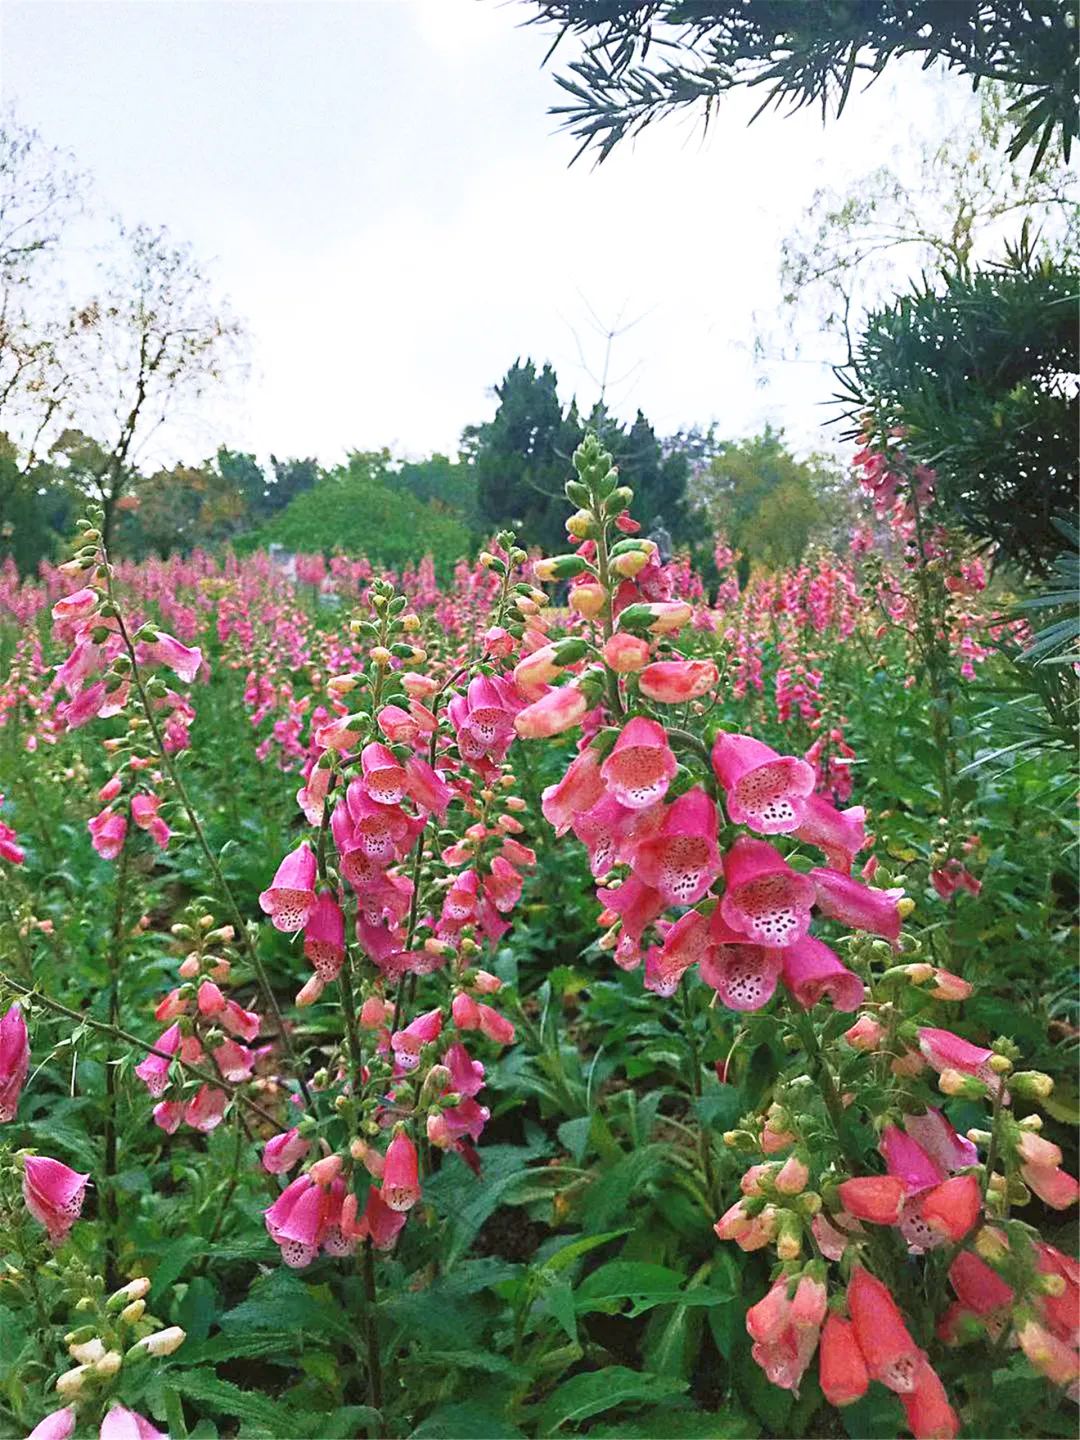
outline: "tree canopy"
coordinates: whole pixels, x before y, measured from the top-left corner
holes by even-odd
[[[1062,0],[845,0],[839,4],[815,0],[527,0],[533,23],[554,24],[558,32],[548,56],[567,32],[581,38],[585,53],[556,78],[569,100],[551,109],[581,142],[577,155],[593,147],[602,162],[619,141],[680,108],[701,107],[707,122],[719,97],[740,85],[763,88],[762,106],[821,104],[823,114],[842,110],[857,79],[875,78],[897,57],[910,54],[980,82],[994,79],[1016,87],[1010,152],[1014,157],[1033,144],[1036,162],[1057,133],[1067,154],[1077,126],[1077,30],[1073,6]]]

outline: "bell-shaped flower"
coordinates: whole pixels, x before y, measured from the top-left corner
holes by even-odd
[[[294,1127],[288,1131],[274,1135],[267,1141],[262,1154],[262,1166],[268,1173],[275,1174],[285,1173],[307,1154],[310,1147],[308,1140],[301,1135],[298,1128]]]
[[[475,1097],[484,1084],[485,1069],[482,1063],[471,1058],[463,1044],[456,1042],[443,1053],[442,1062],[450,1072],[450,1090],[467,1098]]]
[[[658,891],[667,904],[684,906],[694,904],[703,897],[719,874],[721,863],[716,843],[717,819],[715,805],[702,788],[696,786],[682,795],[666,808],[660,830],[637,844],[632,863],[634,873],[645,883]]]
[[[380,1194],[387,1207],[396,1212],[409,1211],[419,1199],[421,1192],[419,1179],[418,1158],[415,1143],[403,1132],[392,1138],[386,1152]]]
[[[819,1348],[819,1379],[823,1395],[829,1404],[840,1407],[853,1403],[864,1396],[869,1386],[869,1375],[851,1323],[836,1314],[829,1314],[826,1319],[821,1333]]]
[[[379,805],[398,806],[408,793],[408,777],[406,771],[386,745],[379,742],[369,742],[361,751],[362,786],[368,797]]]
[[[715,741],[712,753],[713,771],[725,791],[727,813],[731,820],[764,834],[791,833],[804,818],[807,797],[814,791],[815,774],[812,766],[802,759],[780,755],[770,747],[750,736],[721,733]]]
[[[548,738],[565,732],[580,724],[590,708],[587,696],[579,686],[572,683],[550,690],[516,714],[514,724],[518,736],[524,739]]]
[[[859,1264],[853,1267],[847,1293],[848,1308],[856,1338],[870,1376],[898,1394],[909,1395],[915,1391],[917,1373],[923,1361],[922,1353],[911,1336],[891,1295],[886,1286]]]
[[[42,1419],[27,1436],[27,1440],[70,1440],[75,1428],[76,1420],[76,1409],[69,1405],[51,1413]]]
[[[960,1426],[959,1418],[950,1405],[943,1385],[935,1370],[924,1358],[915,1373],[913,1386],[910,1393],[899,1393],[908,1426],[916,1440],[951,1440],[958,1434]]]
[[[807,1010],[826,999],[836,1011],[849,1012],[856,1011],[865,998],[865,986],[861,978],[845,967],[828,945],[808,934],[782,951],[783,981],[798,1004]]]
[[[149,1053],[140,1064],[135,1067],[135,1073],[145,1084],[151,1096],[155,1098],[160,1097],[168,1086],[168,1076],[172,1058],[177,1052],[181,1043],[181,1031],[178,1021],[168,1028],[158,1039],[155,1048],[163,1054]]]
[[[1000,1087],[1001,1079],[990,1067],[989,1062],[993,1054],[991,1050],[973,1044],[949,1031],[933,1027],[921,1027],[918,1032],[919,1050],[926,1062],[938,1073],[951,1070],[973,1077],[986,1085],[993,1093]]]
[[[113,860],[117,858],[124,844],[127,831],[127,821],[125,816],[116,813],[107,807],[89,820],[87,824],[94,850],[104,859]]]
[[[437,1008],[419,1015],[407,1026],[393,1033],[390,1044],[396,1061],[403,1071],[410,1072],[417,1068],[423,1046],[437,1039],[442,1029],[442,1012]]]
[[[970,1173],[949,1178],[922,1195],[919,1204],[920,1217],[935,1233],[954,1243],[960,1242],[975,1226],[982,1211],[982,1195],[977,1177]]]
[[[48,1157],[31,1155],[24,1158],[22,1188],[24,1200],[31,1215],[46,1228],[51,1243],[55,1246],[63,1242],[74,1223],[79,1217],[90,1175],[76,1172],[63,1163]]]
[[[633,853],[632,839],[662,824],[662,815],[659,806],[638,810],[628,808],[610,794],[605,795],[589,810],[574,815],[571,824],[575,836],[587,848],[591,872],[594,878],[600,879],[618,862]]]
[[[543,790],[541,806],[544,817],[554,829],[556,836],[562,836],[570,827],[575,817],[588,811],[604,797],[605,789],[600,773],[601,760],[598,751],[590,745],[576,754],[559,783]]]
[[[316,857],[305,840],[284,858],[277,869],[271,886],[259,895],[259,904],[264,913],[270,916],[274,928],[287,934],[303,930],[315,906]]]
[[[664,797],[677,769],[677,763],[662,726],[644,717],[634,717],[623,728],[611,752],[602,763],[601,776],[610,796],[627,809],[638,810],[652,806]]]
[[[856,855],[867,845],[865,825],[866,812],[863,806],[854,806],[840,811],[820,794],[814,793],[805,797],[803,814],[798,826],[793,832],[795,839],[821,850],[825,854],[827,867],[845,875],[849,874]]]
[[[904,1129],[944,1171],[949,1172],[978,1164],[978,1151],[974,1143],[959,1134],[940,1110],[931,1107],[923,1115],[909,1115],[904,1117]]]
[[[725,922],[720,907],[714,911],[710,924],[708,952],[701,958],[700,971],[702,979],[716,991],[722,1003],[729,1009],[741,1012],[751,1012],[762,1008],[773,997],[781,972],[781,953],[774,948],[749,942],[747,936],[733,929]]]
[[[885,1161],[887,1172],[901,1181],[907,1196],[917,1195],[938,1185],[946,1178],[946,1172],[914,1138],[894,1124],[890,1124],[883,1129],[878,1147]]]
[[[715,688],[719,680],[719,671],[712,660],[666,660],[650,663],[640,672],[639,685],[641,693],[654,702],[662,704],[683,704],[699,698]]]
[[[836,870],[823,867],[810,872],[810,878],[816,890],[816,903],[822,914],[853,928],[882,936],[893,944],[894,949],[898,947],[901,921],[898,903],[904,892],[900,889],[883,890],[870,887]]]
[[[13,1003],[0,1021],[0,1123],[6,1123],[15,1118],[19,1099],[29,1069],[30,1053],[27,1029],[22,1011],[18,1003]]]
[[[740,836],[723,858],[726,890],[719,906],[725,923],[746,936],[749,942],[779,948],[791,946],[807,933],[815,894],[814,886],[808,878],[795,872],[770,844],[747,836]]]
[[[97,1440],[169,1440],[167,1436],[160,1431],[148,1420],[140,1414],[132,1411],[119,1404],[115,1404],[108,1411],[101,1423]]]
[[[209,1133],[222,1122],[228,1101],[228,1094],[217,1088],[204,1083],[191,1100],[186,1103],[184,1111],[184,1120],[187,1125],[203,1133]]]
[[[303,1268],[312,1262],[318,1253],[330,1221],[332,1200],[329,1185],[318,1184],[308,1172],[299,1176],[285,1189],[264,1213],[264,1219],[269,1236],[279,1248],[284,1263],[291,1268]]]
[[[665,997],[673,994],[686,970],[701,960],[709,945],[709,919],[696,910],[690,910],[666,930],[661,947],[652,947],[646,957],[645,987],[653,992]]]
[[[847,1214],[865,1222],[892,1226],[899,1222],[906,1196],[906,1189],[903,1181],[896,1177],[887,1175],[858,1176],[843,1182],[837,1187],[840,1201]]]
[[[307,920],[304,932],[304,955],[323,982],[334,981],[339,974],[345,958],[345,928],[344,915],[340,906],[330,892],[324,891],[319,894]]]
[[[139,642],[136,648],[136,657],[140,664],[160,664],[172,671],[185,683],[191,683],[195,678],[202,664],[202,654],[198,648],[189,648],[167,633],[159,632],[154,642]]]
[[[405,760],[405,769],[409,791],[417,805],[428,813],[444,816],[454,792],[426,760],[414,755]]]

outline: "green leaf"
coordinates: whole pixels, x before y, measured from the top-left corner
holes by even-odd
[[[632,1227],[629,1226],[595,1235],[583,1237],[564,1246],[549,1256],[536,1268],[540,1271],[551,1274],[561,1272],[582,1255],[628,1233]]]
[[[621,1404],[637,1403],[656,1400],[683,1393],[688,1387],[686,1381],[632,1370],[622,1366],[612,1366],[602,1370],[579,1374],[564,1382],[547,1398],[540,1411],[536,1428],[538,1434],[548,1436],[568,1422],[579,1422]]]
[[[755,1440],[761,1433],[761,1425],[737,1406],[716,1413],[674,1407],[646,1410],[635,1421],[591,1427],[588,1435],[599,1440]]]
[[[231,1382],[220,1379],[212,1370],[195,1369],[183,1371],[182,1385],[185,1398],[201,1402],[217,1412],[252,1424],[273,1436],[296,1437],[296,1415],[288,1407],[268,1399],[264,1395],[242,1390]]]
[[[732,1298],[731,1293],[704,1287],[692,1290],[683,1288],[683,1276],[679,1271],[646,1262],[617,1260],[600,1267],[582,1282],[576,1293],[576,1305],[579,1314],[599,1310],[610,1314],[621,1313],[633,1318],[659,1305],[676,1303],[685,1306],[713,1306],[723,1304]],[[623,1300],[631,1301],[629,1310],[623,1308]]]
[[[411,1440],[461,1440],[464,1436],[471,1440],[518,1440],[524,1433],[508,1422],[499,1414],[481,1405],[464,1402],[441,1406],[429,1414],[411,1433]]]

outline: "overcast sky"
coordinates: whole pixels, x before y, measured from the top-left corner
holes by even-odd
[[[620,147],[599,170],[587,159],[568,169],[575,145],[546,112],[561,92],[540,64],[549,42],[518,3],[478,0],[5,0],[0,9],[0,88],[19,115],[93,172],[99,204],[131,221],[161,223],[192,243],[251,330],[252,373],[200,427],[160,437],[163,448],[208,453],[219,440],[264,454],[313,454],[329,464],[352,448],[391,447],[402,454],[454,451],[462,427],[494,413],[492,387],[519,354],[555,364],[563,396],[593,402],[605,352],[589,310],[607,327],[638,321],[611,349],[609,402],[625,418],[640,405],[661,433],[715,420],[724,435],[751,434],[771,420],[803,451],[827,443],[822,406],[833,390],[828,369],[804,359],[754,361],[754,334],[779,329],[779,247],[819,185],[840,186],[940,128],[965,100],[963,80],[930,81],[914,67],[893,71],[824,129],[818,112],[766,117],[745,128],[759,97],[729,96],[705,138],[698,123],[673,120]]]

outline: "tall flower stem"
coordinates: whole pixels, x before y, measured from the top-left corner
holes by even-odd
[[[164,744],[163,737],[147,693],[131,635],[113,595],[111,571],[106,565],[108,595],[131,666],[131,672],[158,756],[180,801],[197,842],[209,867],[219,891],[231,912],[238,938],[251,965],[264,1000],[274,1020],[278,1036],[293,1066],[298,1085],[308,1107],[312,1107],[312,1098],[299,1065],[276,998],[261,960],[248,932],[246,921],[218,860],[208,843],[200,821],[177,769]]]
[[[684,982],[680,986],[684,1027],[690,1054],[690,1085],[696,1113],[694,1128],[698,1138],[700,1155],[708,1202],[714,1205],[717,1193],[711,1141],[700,1116],[700,1103],[703,1096],[701,1055],[698,1041],[693,1003],[688,985]]]
[[[106,1234],[106,1262],[107,1282],[112,1289],[116,1280],[116,1259],[115,1248],[118,1225],[118,1209],[115,1185],[118,1156],[118,1130],[117,1117],[118,1101],[116,1063],[113,1055],[107,1051],[105,1069],[106,1102],[103,1129],[103,1170],[102,1205]],[[116,889],[113,919],[107,952],[109,988],[108,1021],[114,1032],[119,1024],[121,1013],[120,989],[123,954],[125,911],[129,870],[129,844],[121,845],[116,874]]]
[[[374,1408],[381,1411],[383,1404],[383,1381],[377,1315],[377,1292],[372,1241],[368,1239],[364,1241],[363,1258],[363,1273],[365,1297],[365,1324],[370,1402]]]
[[[44,1008],[99,1033],[133,1046],[143,1052],[171,1061],[194,1079],[227,1092],[248,1111],[273,1128],[275,1132],[282,1133],[287,1129],[273,1115],[247,1096],[240,1085],[226,1080],[163,1050],[116,1025],[108,1024],[67,1006],[45,993],[39,988],[25,985],[0,970],[0,984],[14,993],[30,999]]]

